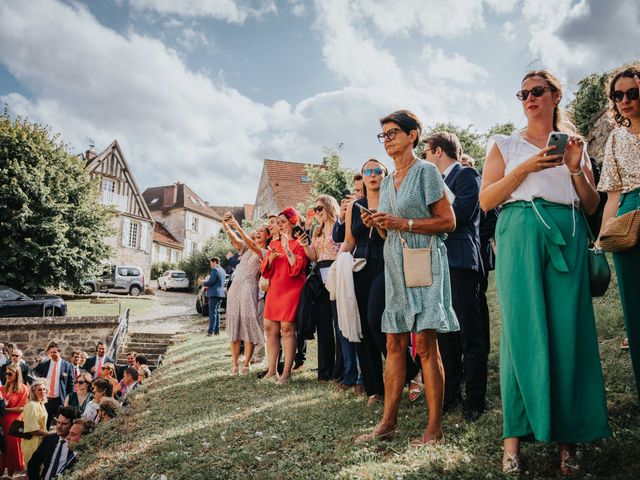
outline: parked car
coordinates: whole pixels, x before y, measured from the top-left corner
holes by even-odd
[[[128,293],[133,296],[137,296],[144,292],[145,282],[142,267],[126,265],[110,265],[105,268],[102,274],[97,279],[84,282],[83,289],[84,293],[100,292],[117,293]]]
[[[9,287],[0,285],[0,317],[21,317],[62,316],[66,316],[67,312],[67,305],[61,297],[50,295],[28,295]]]
[[[163,290],[174,289],[185,289],[189,288],[189,280],[186,273],[184,271],[176,270],[167,270],[162,276],[158,277],[158,288]]]
[[[196,297],[196,311],[204,316],[208,316],[208,298],[206,294],[208,288],[200,283]],[[225,297],[223,297],[221,304],[221,309],[226,309],[226,295],[231,284],[233,275],[234,274],[226,276],[224,284],[225,292]],[[204,282],[209,281],[209,275],[207,275],[204,280]]]

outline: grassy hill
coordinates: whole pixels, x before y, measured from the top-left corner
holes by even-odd
[[[351,439],[373,427],[381,416],[382,406],[368,407],[364,398],[337,391],[333,384],[319,384],[315,379],[315,342],[310,342],[310,361],[287,387],[259,381],[255,376],[231,377],[226,336],[206,338],[203,320],[194,318],[194,325],[202,326],[201,332],[185,335],[184,341],[170,349],[164,365],[138,395],[128,415],[100,428],[87,443],[72,479],[245,479],[250,478],[297,479],[301,478],[478,479],[501,478],[501,419],[498,374],[499,315],[493,286],[489,294],[492,313],[492,350],[490,358],[489,411],[474,423],[464,422],[460,410],[455,410],[444,418],[446,443],[436,447],[411,448],[408,441],[420,435],[426,421],[426,410],[423,402],[412,406],[404,397],[400,411],[399,434],[394,441],[354,446]],[[600,347],[605,377],[613,437],[581,448],[585,478],[638,478],[640,474],[640,411],[628,354],[620,351],[619,345],[625,335],[616,286],[614,282],[606,296],[595,301]],[[527,478],[557,478],[557,445],[525,444],[523,448]]]

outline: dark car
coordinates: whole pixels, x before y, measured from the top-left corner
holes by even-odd
[[[208,316],[208,298],[206,294],[208,287],[201,284],[199,285],[197,294],[196,299],[196,310],[204,316]],[[225,293],[225,297],[223,297],[220,307],[223,309],[226,309],[226,295],[229,288],[231,284],[233,275],[227,275],[224,283]],[[205,283],[209,279],[209,275],[204,279]]]
[[[67,312],[67,305],[61,297],[50,295],[27,295],[9,287],[0,285],[0,317],[31,317],[54,316],[66,316]]]

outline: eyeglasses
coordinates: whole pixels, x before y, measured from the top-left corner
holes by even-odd
[[[397,133],[402,131],[402,129],[398,128],[393,128],[389,130],[389,131],[378,134],[377,137],[380,143],[385,143],[386,140],[390,140],[390,141],[394,139]]]
[[[317,213],[320,213],[324,211],[324,206],[320,205],[314,207],[314,211]]]
[[[79,385],[83,385],[89,383],[85,381],[77,381],[76,384]]]
[[[617,90],[612,93],[611,98],[616,103],[622,102],[625,96],[625,94],[630,101],[637,100],[639,97],[640,92],[638,88],[632,88],[625,91],[621,91]]]
[[[379,176],[380,176],[384,173],[384,169],[377,167],[379,168],[368,168],[363,170],[363,175],[369,177],[374,175]]]
[[[15,375],[15,373],[10,371],[7,371],[6,374],[6,376],[10,376],[11,374],[11,376]]]
[[[15,357],[18,358],[21,356],[17,354],[12,354],[11,357]]]
[[[536,86],[529,90],[524,89],[517,92],[516,95],[517,98],[522,101],[526,101],[528,98],[530,93],[535,97],[541,97],[545,91],[554,91],[558,90],[554,87],[546,86],[548,87]]]

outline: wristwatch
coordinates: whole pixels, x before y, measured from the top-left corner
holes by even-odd
[[[408,227],[409,227],[408,231],[411,232],[412,232],[414,221],[413,219],[409,219],[408,222]]]

